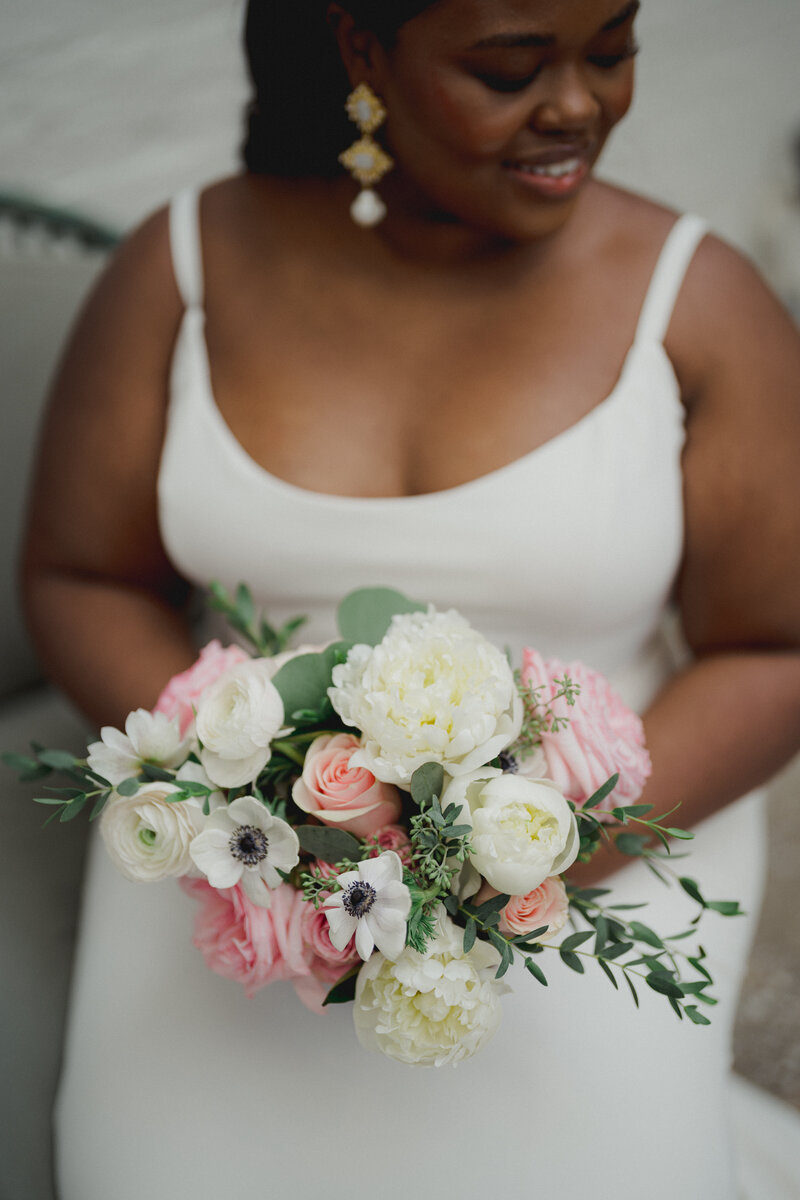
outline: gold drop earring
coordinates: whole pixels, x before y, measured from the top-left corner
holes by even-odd
[[[372,188],[394,165],[393,161],[371,136],[383,123],[386,117],[386,109],[368,84],[362,82],[348,96],[345,107],[349,117],[358,127],[361,137],[339,156],[339,161],[346,167],[362,188],[350,209],[351,217],[359,226],[370,227],[376,225],[386,216],[387,209],[381,198]]]

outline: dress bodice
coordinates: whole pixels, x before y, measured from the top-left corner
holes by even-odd
[[[325,640],[333,634],[333,615],[338,599],[356,586],[387,585],[442,608],[458,607],[482,632],[517,655],[525,643],[567,660],[579,658],[610,675],[632,703],[641,705],[664,672],[659,630],[681,556],[683,532],[681,464],[684,424],[677,380],[662,343],[674,300],[704,226],[694,217],[683,217],[673,226],[658,260],[633,341],[613,392],[578,422],[511,463],[460,486],[415,496],[366,498],[321,494],[282,481],[256,463],[232,434],[214,400],[204,334],[203,290],[197,195],[187,191],[172,204],[171,231],[176,274],[186,306],[174,353],[168,423],[159,477],[159,513],[165,548],[180,571],[200,587],[216,577],[229,588],[244,579],[277,622],[302,611],[310,618],[303,640]]]

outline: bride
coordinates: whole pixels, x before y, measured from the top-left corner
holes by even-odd
[[[87,305],[59,373],[41,451],[24,566],[29,621],[50,672],[96,722],[119,724],[195,658],[185,610],[191,589],[247,579],[273,619],[309,613],[308,641],[330,637],[336,598],[357,585],[388,584],[440,607],[455,606],[498,643],[587,660],[643,712],[655,770],[645,798],[662,812],[681,800],[681,823],[697,826],[691,869],[712,893],[757,905],[761,843],[757,799],[735,800],[761,783],[794,751],[800,714],[797,385],[800,345],[791,323],[746,262],[689,218],[594,180],[593,165],[632,100],[637,0],[363,0],[249,0],[246,36],[253,90],[242,174],[178,197],[127,240]],[[656,996],[637,1012],[603,980],[553,972],[547,992],[518,979],[493,1045],[454,1072],[411,1071],[358,1049],[345,1011],[314,1017],[280,984],[249,1000],[208,972],[190,943],[191,903],[169,884],[138,890],[95,852],[90,870],[57,1122],[62,1200],[271,1195],[432,1194],[520,1196],[556,1186],[562,1196],[731,1198],[735,1188],[725,1109],[730,1023],[750,933],[746,922],[709,922],[703,934],[722,1000],[710,1029],[684,1028]],[[612,880],[619,901],[650,900],[655,923],[678,927],[694,910],[633,864]],[[691,655],[679,667],[662,629],[674,605]],[[621,866],[610,853],[581,874],[595,879]],[[368,139],[348,160],[358,182],[337,161],[361,130]]]

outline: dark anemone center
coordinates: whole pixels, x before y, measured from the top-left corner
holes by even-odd
[[[377,897],[375,889],[367,882],[360,880],[349,885],[345,890],[343,898],[343,906],[350,915],[356,918],[360,918],[366,915],[372,907]]]
[[[268,849],[268,839],[261,829],[247,825],[241,825],[234,831],[229,840],[229,844],[232,855],[246,866],[256,866],[267,857]]]

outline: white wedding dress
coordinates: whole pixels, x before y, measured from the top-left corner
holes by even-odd
[[[236,984],[211,974],[191,943],[193,906],[174,881],[141,887],[119,876],[95,841],[90,864],[57,1126],[61,1200],[146,1200],[344,1197],[528,1197],[731,1200],[736,1195],[727,1101],[731,1023],[754,920],[706,915],[700,930],[720,1002],[709,1029],[678,1021],[663,998],[642,987],[640,1011],[596,969],[579,977],[546,952],[547,989],[514,967],[499,1034],[480,1054],[455,1069],[425,1070],[404,1067],[358,1046],[348,1005],[316,1017],[299,1003],[290,984],[274,984],[248,1000]],[[248,581],[273,620],[308,613],[304,641],[330,638],[337,600],[356,585],[387,584],[443,608],[456,606],[485,634],[517,655],[525,643],[567,660],[578,658],[607,674],[630,704],[642,708],[675,666],[661,629],[681,553],[683,413],[676,379],[662,342],[679,286],[704,229],[694,217],[680,218],[664,245],[618,385],[587,417],[522,458],[465,485],[415,497],[363,499],[316,494],[271,477],[237,443],[213,401],[206,355],[196,197],[186,192],[172,206],[173,255],[186,310],[174,355],[171,404],[158,486],[164,543],[179,571],[196,583]],[[698,827],[688,871],[712,898],[738,898],[749,913],[757,912],[764,858],[759,797],[743,799]],[[643,918],[667,935],[680,932],[697,909],[635,863],[613,879],[616,902],[650,901]]]

